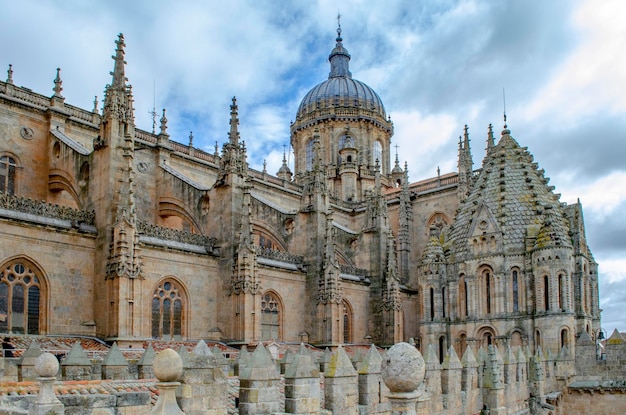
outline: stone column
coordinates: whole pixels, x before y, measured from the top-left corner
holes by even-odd
[[[418,350],[413,346],[407,343],[402,342],[394,345],[385,353],[385,358],[382,362],[381,374],[384,382],[389,389],[389,401],[391,405],[391,415],[417,415],[417,401],[420,396],[418,388],[424,379],[425,371],[425,362]]]
[[[128,363],[122,354],[116,342],[115,342],[107,354],[102,363],[102,380],[125,380],[129,378],[129,367]]]
[[[280,375],[275,363],[271,355],[263,345],[259,343],[247,364],[240,372],[240,388],[239,415],[246,415],[269,414],[282,412],[280,401]]]
[[[461,388],[462,366],[457,354],[453,346],[450,347],[442,365],[442,390],[444,402],[444,407],[451,413],[461,413]]]
[[[53,386],[59,369],[59,364],[57,358],[50,353],[43,353],[35,360],[35,372],[40,385],[40,389],[35,401],[30,404],[29,409],[29,415],[46,415],[51,414],[60,415],[64,415],[65,411],[65,407],[58,399],[55,394]]]
[[[35,363],[38,357],[43,353],[39,346],[37,342],[33,340],[30,344],[28,348],[22,355],[18,363],[18,381],[33,381],[37,376],[35,369],[36,364]]]
[[[183,411],[188,415],[227,415],[228,389],[227,380],[215,357],[205,342],[201,340],[186,358],[181,357],[184,369],[181,380],[181,385],[177,392],[177,397]],[[156,366],[154,369],[156,375]]]
[[[92,363],[82,348],[78,340],[72,347],[69,353],[61,363],[63,380],[91,380],[92,376]]]
[[[496,347],[492,345],[489,345],[484,375],[484,382],[483,387],[485,388],[484,395],[484,403],[491,410],[490,415],[506,415],[504,389],[504,383],[502,373],[502,365],[503,363]]]
[[[336,414],[358,415],[358,382],[357,373],[343,347],[340,345],[337,349],[331,356],[331,360],[326,366],[324,374],[325,378],[324,390],[325,396],[325,408]]]
[[[152,379],[154,376],[153,367],[153,363],[156,353],[154,349],[150,343],[137,363],[138,369],[138,379]]]
[[[300,349],[296,355],[291,358],[292,362],[287,368],[285,374],[285,412],[295,414],[318,414],[320,411],[320,377],[318,366],[306,350],[302,343]]]
[[[367,407],[370,413],[380,412],[375,409],[381,401],[383,390],[380,389],[386,389],[386,385],[382,381],[381,375],[382,367],[382,358],[375,345],[372,344],[367,354],[361,363],[358,368],[358,378],[359,400],[359,404]],[[384,391],[386,396],[389,391]]]
[[[153,409],[151,410],[150,415],[185,415],[178,405],[176,398],[176,389],[181,385],[178,381],[182,375],[183,371],[183,362],[180,356],[172,349],[165,349],[157,354],[153,363],[153,371],[159,382],[155,383],[160,393],[158,399]]]

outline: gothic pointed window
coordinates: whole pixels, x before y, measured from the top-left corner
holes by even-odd
[[[494,281],[494,277],[492,272],[490,268],[484,268],[480,274],[481,284],[481,290],[483,309],[483,314],[492,314],[494,310],[493,297],[495,291]]]
[[[441,289],[442,295],[442,317],[445,319],[447,316],[447,312],[446,308],[447,308],[446,289],[445,287],[442,287],[442,291]]]
[[[0,192],[2,192],[10,195],[14,195],[16,188],[16,173],[17,165],[15,160],[12,156],[4,155],[0,157]]]
[[[430,312],[430,319],[432,322],[435,318],[435,305],[434,290],[431,286],[429,290],[430,298],[430,308],[429,306]]]
[[[272,292],[268,292],[263,295],[261,302],[261,340],[281,340],[281,326],[280,322],[281,316],[281,304],[276,294]]]
[[[166,339],[180,339],[185,335],[184,331],[186,302],[184,293],[179,283],[169,277],[168,279],[162,281],[153,292],[151,307],[152,315],[152,337]]]
[[[3,266],[0,272],[0,332],[4,333],[27,334],[40,334],[42,327],[42,314],[45,308],[42,304],[43,277],[27,261],[15,260]]]
[[[343,314],[343,343],[352,343],[352,312],[351,307],[346,300],[342,300]]]

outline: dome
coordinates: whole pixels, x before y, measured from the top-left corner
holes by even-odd
[[[363,82],[353,79],[348,67],[350,56],[347,50],[343,47],[341,35],[341,27],[337,31],[337,43],[329,57],[331,68],[328,79],[312,88],[305,96],[301,102],[296,117],[296,122],[307,122],[310,115],[311,121],[329,118],[347,118],[366,119],[380,123],[386,121],[386,113],[381,99],[373,89]]]

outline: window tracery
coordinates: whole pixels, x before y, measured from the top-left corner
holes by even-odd
[[[281,307],[280,302],[276,295],[272,292],[268,292],[263,295],[261,302],[261,340],[280,340],[281,336],[281,327],[280,323],[281,313]]]
[[[179,285],[173,279],[166,279],[159,284],[153,293],[151,306],[152,312],[152,338],[179,339],[184,336],[184,329],[185,310],[186,304],[184,295]]]
[[[43,307],[41,306],[42,300],[42,278],[27,262],[20,260],[14,260],[5,265],[0,273],[0,332],[22,334],[40,334]]]

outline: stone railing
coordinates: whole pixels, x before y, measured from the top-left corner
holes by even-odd
[[[185,231],[162,227],[143,221],[139,221],[137,226],[138,232],[144,236],[165,240],[173,241],[188,244],[202,246],[206,248],[207,252],[213,252],[217,239],[214,237],[210,237]]]
[[[27,89],[9,84],[0,81],[0,93],[5,94],[25,103],[33,105],[40,108],[47,108],[50,104],[50,98],[44,96],[33,92]]]
[[[304,263],[304,257],[300,256],[288,253],[288,252],[272,250],[258,246],[256,248],[256,254],[260,257],[274,260],[289,263],[301,265]]]
[[[341,273],[351,275],[362,277],[367,277],[369,272],[365,269],[357,268],[358,267],[348,265],[340,264],[340,267]]]
[[[94,225],[95,221],[95,211],[90,212],[40,201],[8,194],[0,192],[0,209],[5,209],[55,219],[70,221],[74,223],[82,223],[88,225]]]

